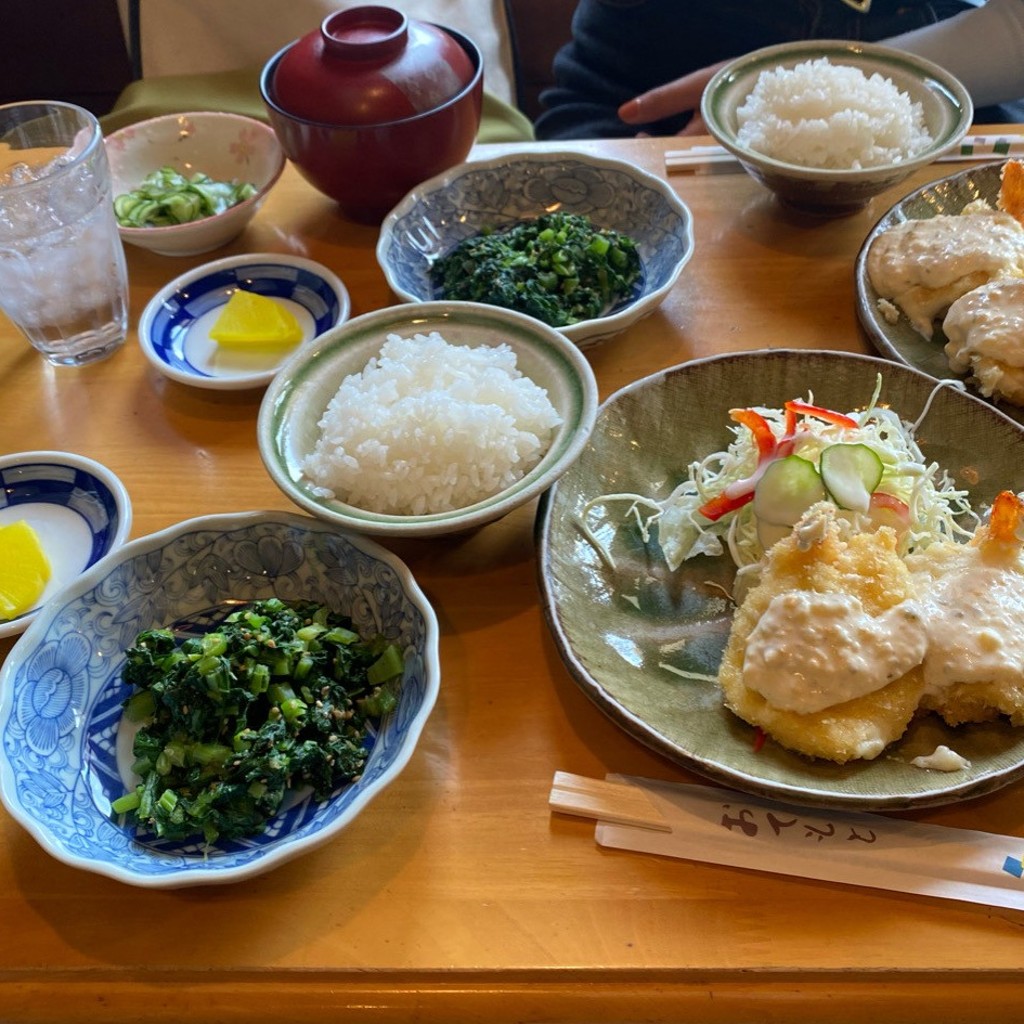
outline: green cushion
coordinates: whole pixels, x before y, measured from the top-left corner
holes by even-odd
[[[260,69],[249,68],[201,75],[164,76],[138,80],[128,85],[121,94],[110,112],[99,119],[105,133],[161,114],[204,110],[227,111],[247,115],[266,121],[267,115],[259,91]],[[480,143],[531,141],[534,137],[532,125],[523,113],[485,91],[481,123],[477,138]]]

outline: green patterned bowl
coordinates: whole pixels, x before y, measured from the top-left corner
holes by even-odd
[[[730,407],[776,405],[812,392],[815,402],[846,411],[866,403],[882,373],[882,400],[911,422],[919,417],[936,385],[928,375],[877,358],[828,352],[771,350],[701,360],[671,368],[632,384],[605,400],[585,453],[546,495],[538,515],[539,577],[544,609],[558,649],[571,674],[592,701],[632,736],[673,761],[732,788],[759,795],[832,808],[895,809],[948,803],[994,790],[1024,774],[1024,731],[1000,722],[951,729],[932,716],[920,716],[900,741],[875,760],[840,765],[804,758],[768,741],[758,749],[755,730],[724,708],[717,683],[683,677],[684,672],[715,676],[733,616],[726,594],[735,575],[729,557],[691,559],[673,574],[666,569],[655,536],[645,545],[634,528],[601,527],[601,541],[614,541],[614,572],[580,530],[577,521],[588,499],[621,491],[666,497],[691,461],[727,446]],[[917,437],[926,458],[935,459],[970,492],[975,508],[991,500],[1002,488],[1024,489],[1024,435],[1018,425],[971,395],[947,387],[937,392]],[[911,767],[911,758],[930,753],[942,742],[972,761],[970,769],[948,774]]]
[[[424,537],[467,532],[492,522],[535,499],[571,465],[586,443],[596,415],[599,394],[593,371],[582,352],[559,332],[524,314],[472,302],[407,303],[365,314],[324,333],[313,345],[301,347],[280,369],[263,398],[257,426],[259,449],[270,476],[289,499],[319,518],[360,533],[388,537]],[[320,418],[347,375],[360,372],[392,333],[408,338],[437,331],[449,344],[473,347],[506,343],[516,354],[518,370],[544,390],[562,420],[540,462],[515,482],[474,504],[447,511],[405,515],[381,513],[347,502],[344,495],[325,497],[303,470],[303,461],[317,443]]]
[[[800,211],[821,216],[841,216],[851,214],[961,140],[971,125],[974,107],[964,86],[945,69],[914,55],[874,44],[833,40],[814,40],[781,44],[754,51],[727,64],[713,76],[702,97],[702,116],[709,132],[738,159],[746,171],[774,193],[782,204]],[[880,73],[922,106],[922,114],[934,143],[907,160],[872,167],[840,169],[808,167],[767,156],[742,143],[738,137],[737,111],[755,86],[760,73],[780,67],[790,68],[802,62],[825,57],[834,65],[859,67],[867,77]]]
[[[893,324],[882,315],[878,305],[879,295],[872,286],[867,271],[867,253],[879,234],[904,221],[941,215],[959,215],[968,204],[980,199],[986,200],[994,207],[999,194],[1003,162],[999,160],[956,173],[920,188],[895,204],[879,220],[865,239],[855,263],[856,307],[859,320],[869,339],[880,354],[937,378],[951,376],[948,359],[944,350],[946,339],[941,324],[936,324],[933,337],[926,340],[903,315]],[[1010,417],[1024,423],[1024,408],[1008,403],[986,398]],[[975,394],[979,394],[969,378],[965,385]]]

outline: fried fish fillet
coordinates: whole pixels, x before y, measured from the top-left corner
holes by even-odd
[[[952,304],[943,322],[943,329],[947,339],[945,350],[952,371],[959,374],[971,374],[982,394],[989,397],[1002,398],[1014,404],[1024,405],[1024,278],[993,281],[967,293]]]
[[[972,375],[981,393],[988,397],[1002,398],[1014,404],[1024,405],[1024,278],[1012,275],[1008,278],[1000,276],[966,292],[951,303],[944,318],[943,330],[947,340],[945,350],[952,372]],[[1024,162],[1008,159],[1000,171],[1000,191],[997,202],[998,210],[1024,227]]]
[[[916,331],[930,340],[936,320],[944,316],[953,302],[974,289],[1000,278],[1024,277],[1024,226],[1009,213],[981,203],[972,205],[960,215],[939,214],[933,217],[903,221],[879,234],[873,241],[867,255],[866,267],[871,284],[885,305],[880,307],[885,312],[894,305],[905,314]]]
[[[920,707],[936,712],[951,726],[1006,717],[1013,726],[1024,725],[1024,545],[1020,536],[1024,522],[1024,502],[1011,492],[1004,492],[996,498],[989,521],[978,528],[971,543],[939,542],[907,558],[918,590],[925,595],[924,613],[931,619],[929,652],[924,665],[925,692]]]
[[[940,214],[929,218],[911,219],[892,226],[874,239],[867,255],[866,267],[871,285],[879,296],[878,308],[886,319],[895,324],[902,310],[918,334],[931,339],[935,325],[961,297],[996,280],[1024,277],[1024,162],[1008,159],[1000,170],[1000,189],[995,208],[982,199],[969,203],[959,215]]]
[[[749,640],[775,599],[785,594],[807,592],[854,596],[868,616],[882,616],[915,596],[914,583],[904,561],[898,556],[896,532],[888,528],[847,536],[830,505],[813,507],[792,535],[776,543],[769,552],[759,582],[747,594],[734,617],[718,678],[726,706],[747,723],[757,726],[783,746],[799,753],[840,763],[856,759],[872,759],[903,734],[920,704],[925,682],[919,665],[871,692],[808,714],[776,706],[744,681],[744,666]]]

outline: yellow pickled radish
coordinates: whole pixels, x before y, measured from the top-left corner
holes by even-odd
[[[294,315],[278,301],[271,297],[239,289],[233,293],[221,311],[210,332],[210,337],[223,347],[235,349],[255,347],[283,347],[295,345],[303,339],[303,331]]]
[[[51,576],[50,564],[34,529],[25,520],[19,520],[0,528],[0,619],[13,619],[32,609],[38,602]]]

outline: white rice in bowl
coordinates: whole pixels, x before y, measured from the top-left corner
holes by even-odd
[[[737,139],[743,145],[778,160],[807,167],[838,169],[860,169],[901,162],[926,149],[933,141],[924,122],[922,104],[913,101],[888,78],[876,72],[868,78],[860,68],[833,64],[824,56],[798,64],[790,69],[780,67],[760,73],[754,88],[736,112],[738,126]]]
[[[508,344],[470,346],[449,344],[438,332],[406,338],[390,333],[379,353],[361,371],[346,377],[318,423],[321,436],[301,467],[317,493],[380,514],[423,515],[466,507],[493,495],[522,479],[544,456],[561,419],[544,390],[518,370],[516,354]]]

